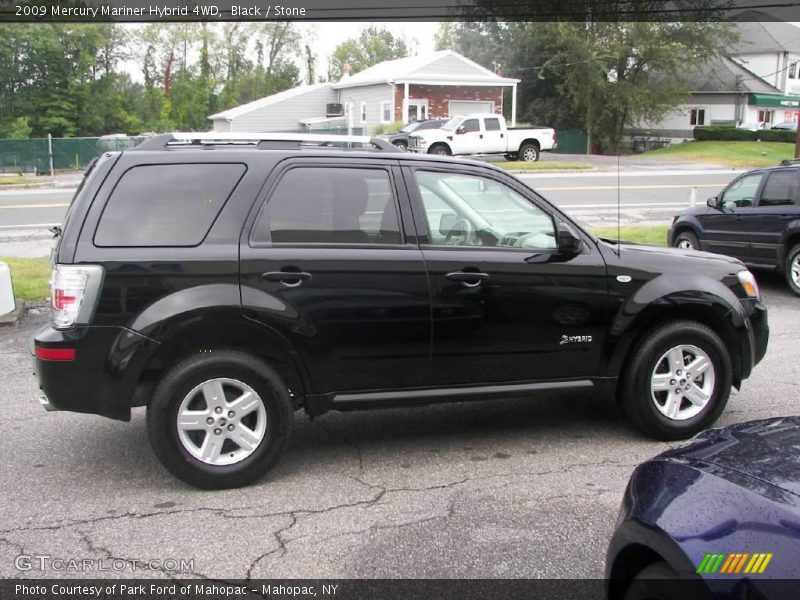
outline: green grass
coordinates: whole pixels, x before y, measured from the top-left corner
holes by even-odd
[[[692,162],[721,164],[726,166],[743,168],[752,167],[775,166],[783,159],[794,158],[794,144],[781,142],[731,141],[689,141],[691,142],[678,143],[659,149],[636,155],[637,158],[672,159]]]
[[[619,231],[619,237],[622,241],[653,245],[662,246],[666,246],[667,240],[667,225],[659,225],[655,226],[622,226]],[[598,227],[590,229],[595,236],[613,239],[618,239],[618,233],[617,227]]]
[[[15,176],[0,176],[0,186],[5,185],[14,185],[32,183],[36,183],[35,179],[27,177]]]
[[[48,259],[28,258],[6,258],[0,257],[0,261],[9,264],[15,296],[29,302],[42,301],[49,297],[49,287],[50,267]]]
[[[504,169],[513,171],[518,170],[530,171],[551,170],[581,170],[594,169],[594,167],[585,163],[558,161],[539,161],[535,162],[515,161],[509,161],[505,162],[498,162],[493,164]]]

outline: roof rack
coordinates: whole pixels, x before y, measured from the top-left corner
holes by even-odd
[[[398,148],[389,142],[378,137],[293,132],[281,133],[204,132],[174,132],[155,136],[146,140],[133,149],[138,150],[162,150],[172,148],[204,146],[224,146],[268,148],[299,148],[308,147],[319,148],[373,150],[398,152]]]

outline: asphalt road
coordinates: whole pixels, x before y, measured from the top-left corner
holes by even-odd
[[[581,397],[468,403],[359,413],[329,413],[311,422],[303,413],[296,416],[294,436],[279,466],[258,484],[238,491],[204,492],[189,488],[165,473],[148,448],[142,409],[136,411],[131,423],[114,422],[99,417],[66,413],[45,413],[38,404],[25,343],[28,336],[46,317],[29,317],[21,327],[0,329],[0,421],[5,425],[0,447],[4,462],[0,477],[0,576],[59,577],[79,575],[50,570],[18,572],[14,560],[22,553],[64,558],[185,559],[194,561],[184,575],[219,578],[268,577],[562,578],[602,576],[605,552],[625,485],[635,465],[667,448],[667,444],[646,440],[628,427],[612,405]],[[767,355],[740,392],[734,392],[719,424],[797,413],[796,362],[800,304],[776,274],[759,274],[773,333]],[[131,571],[94,573],[100,576],[133,575]],[[135,572],[137,576],[162,576],[154,572]]]
[[[595,225],[611,225],[617,223],[617,201],[621,207],[621,220],[623,224],[669,222],[675,213],[689,206],[691,190],[695,189],[696,203],[702,203],[724,187],[739,171],[724,170],[648,171],[623,170],[619,175],[612,172],[584,173],[541,173],[520,175],[521,179],[544,196],[586,224]],[[25,256],[48,256],[51,236],[47,231],[48,226],[62,222],[74,190],[69,189],[0,190],[0,255]]]

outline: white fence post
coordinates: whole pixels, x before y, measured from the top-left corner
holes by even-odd
[[[53,158],[52,139],[52,135],[48,132],[48,155],[50,175],[52,178],[54,175],[54,165]]]
[[[697,192],[697,187],[693,185],[690,189],[690,191],[689,204],[691,208],[694,208],[696,204]]]

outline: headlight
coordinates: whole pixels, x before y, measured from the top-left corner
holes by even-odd
[[[738,279],[747,296],[761,300],[760,299],[760,291],[756,280],[753,274],[748,270],[742,270],[737,273]]]

